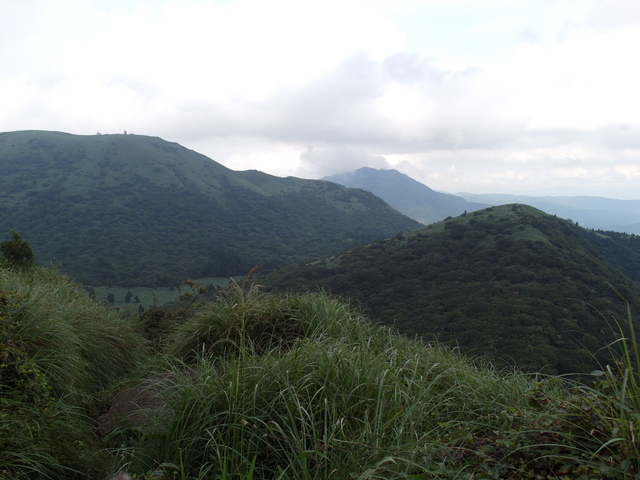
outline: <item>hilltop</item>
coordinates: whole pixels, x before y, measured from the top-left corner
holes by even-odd
[[[493,206],[517,203],[529,205],[548,213],[577,222],[582,226],[599,230],[623,232],[629,234],[640,234],[640,200],[622,200],[591,196],[537,196],[498,194],[480,194],[458,193],[457,195],[470,201],[488,204]]]
[[[443,221],[391,239],[376,241],[368,245],[302,265],[286,268],[262,281],[278,289],[323,289],[354,300],[375,320],[394,326],[405,334],[437,339],[470,355],[494,359],[526,369],[568,373],[587,372],[597,366],[592,354],[601,351],[612,339],[610,321],[625,317],[625,306],[619,294],[631,301],[633,308],[638,308],[638,284],[606,261],[587,237],[592,234],[571,222],[551,216],[531,207],[517,204],[490,208]]]
[[[275,177],[258,171],[233,171],[203,155],[159,138],[136,135],[102,135],[80,136],[57,132],[23,131],[0,134],[0,232],[15,228],[31,244],[41,264],[52,262],[81,282],[90,285],[173,285],[186,277],[239,275],[258,264],[268,269],[323,256],[418,227],[418,223],[399,213],[371,193],[347,188],[325,181]]]
[[[428,224],[467,212],[489,207],[517,203],[531,206],[550,214],[574,221],[587,228],[605,231],[613,231],[631,234],[640,234],[640,200],[621,200],[590,196],[533,196],[527,195],[458,193],[454,195],[435,191],[422,183],[398,171],[365,167],[355,170],[322,178],[352,188],[359,188],[373,193],[402,213],[424,224]]]

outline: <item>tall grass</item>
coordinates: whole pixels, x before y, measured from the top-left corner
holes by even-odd
[[[97,410],[97,394],[112,382],[133,369],[146,354],[144,339],[134,331],[125,319],[97,304],[66,278],[46,269],[30,268],[17,270],[0,269],[0,478],[80,478],[99,463],[94,447],[95,439],[91,417]]]
[[[531,375],[474,364],[455,351],[398,335],[390,329],[373,325],[345,303],[323,294],[268,295],[254,289],[233,288],[217,302],[205,306],[175,332],[166,364],[172,373],[159,378],[156,388],[167,401],[150,424],[133,432],[119,431],[117,437],[123,447],[113,450],[121,466],[149,480],[153,472],[164,471],[169,478],[198,480],[211,478],[232,479],[409,479],[413,480],[479,478],[537,479],[543,478],[602,479],[633,478],[637,475],[637,392],[630,371],[635,348],[630,342],[623,353],[627,368],[618,370],[614,387],[594,389],[562,378]]]
[[[605,439],[597,453],[614,457],[616,462],[624,467],[622,478],[637,478],[640,473],[640,349],[630,306],[627,303],[627,318],[625,323],[616,322],[619,338],[612,347],[612,356],[617,359],[614,366],[609,365],[599,372],[595,372],[600,378],[594,385],[584,388],[590,412],[596,419]]]
[[[134,331],[129,320],[97,303],[85,294],[76,284],[48,269],[36,268],[20,272],[0,270],[0,287],[8,296],[5,308],[5,325],[11,325],[4,333],[30,354],[32,359],[46,375],[56,396],[76,399],[81,402],[84,396],[90,396],[129,370],[146,355],[145,343],[142,337]]]
[[[588,386],[556,377],[531,376],[472,363],[456,351],[404,337],[387,328],[374,325],[347,304],[323,293],[282,295],[268,294],[247,285],[234,285],[218,299],[185,314],[158,347],[167,349],[150,357],[141,336],[134,331],[136,322],[97,304],[70,281],[46,269],[0,270],[0,479],[109,479],[107,472],[127,470],[139,480],[368,479],[467,479],[492,478],[519,479],[636,479],[640,474],[638,436],[640,396],[638,371],[640,356],[631,314],[617,344],[620,361],[603,370],[599,383]],[[101,412],[98,399],[111,384],[125,382],[144,360],[148,370],[134,374],[164,400],[146,414],[146,424],[122,425],[100,444],[92,417]]]
[[[231,356],[202,342],[197,348],[175,350],[189,353],[180,362],[173,361],[173,374],[163,379],[157,390],[165,392],[168,407],[157,415],[158,421],[136,435],[127,449],[118,452],[129,469],[140,474],[171,464],[185,478],[241,478],[251,471],[256,478],[318,479],[331,478],[405,478],[409,475],[441,470],[440,462],[456,437],[459,441],[486,427],[483,422],[470,423],[480,418],[499,424],[499,411],[525,405],[528,379],[487,368],[477,368],[453,352],[399,336],[387,329],[375,327],[344,304],[321,294],[265,298],[261,293],[260,319],[253,298],[224,298],[218,307],[208,306],[205,314],[193,319],[201,332],[204,319],[227,312],[232,305],[234,320],[244,319],[246,340],[233,339],[234,345],[244,349]],[[286,348],[257,349],[252,324],[263,325],[287,311],[286,319],[293,319],[294,343],[280,331],[277,344],[285,338]],[[207,337],[214,345],[220,341],[217,337]],[[185,325],[178,336],[194,326]]]

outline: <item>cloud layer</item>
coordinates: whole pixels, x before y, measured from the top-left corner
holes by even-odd
[[[640,41],[640,4],[635,0],[524,0],[516,5],[505,0],[401,0],[270,0],[103,2],[95,0],[35,0],[29,3],[0,0],[0,105],[0,131],[43,129],[89,134],[127,131],[159,136],[202,152],[234,169],[254,168],[274,174],[316,178],[364,166],[399,169],[437,190],[539,194],[600,195],[622,198],[640,198],[640,75],[635,50]]]

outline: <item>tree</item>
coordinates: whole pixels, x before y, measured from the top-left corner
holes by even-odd
[[[12,268],[27,268],[33,265],[34,261],[34,253],[29,245],[16,231],[11,229],[9,232],[12,238],[0,244],[0,251],[4,258],[3,265]]]

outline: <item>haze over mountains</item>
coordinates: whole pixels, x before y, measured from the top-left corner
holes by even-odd
[[[257,265],[273,268],[339,251],[415,228],[420,224],[396,211],[371,193],[347,188],[325,181],[275,177],[258,171],[233,171],[200,154],[159,138],[135,135],[103,135],[79,136],[56,132],[22,131],[0,134],[0,232],[15,228],[32,245],[41,263],[53,262],[82,283],[93,285],[174,285],[186,277],[240,275]]]
[[[640,234],[640,200],[620,200],[600,197],[582,196],[560,197],[546,196],[542,197],[519,195],[458,193],[454,195],[435,191],[423,184],[395,170],[376,169],[366,167],[353,171],[323,178],[348,187],[360,188],[373,193],[401,212],[423,224],[427,224],[442,220],[448,216],[454,216],[488,207],[516,203],[529,205],[551,214],[575,221],[588,228]]]
[[[424,224],[432,223],[443,219],[449,216],[456,216],[461,214],[465,211],[474,211],[491,205],[476,202],[472,202],[455,195],[437,192],[425,185],[396,170],[373,169],[366,166],[355,171],[324,177],[323,179],[353,188],[359,188],[373,193],[402,213]]]

